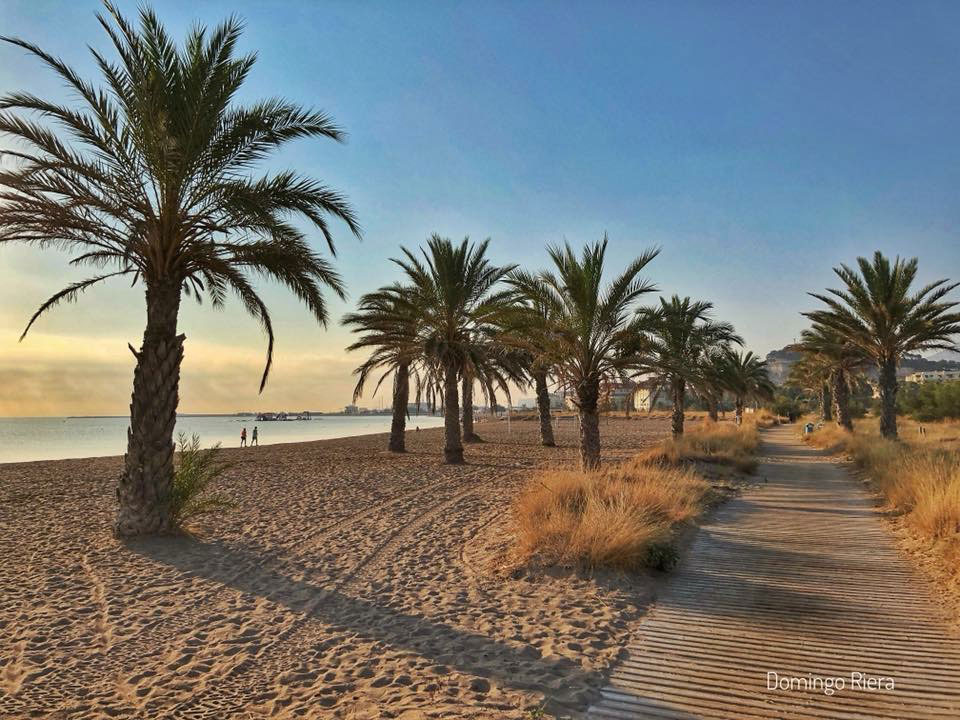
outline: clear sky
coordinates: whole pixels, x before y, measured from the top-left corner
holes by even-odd
[[[248,21],[243,48],[260,54],[247,88],[248,100],[276,94],[326,110],[350,133],[347,145],[318,140],[298,143],[275,162],[313,175],[349,195],[365,229],[362,243],[338,226],[338,265],[353,298],[398,277],[389,260],[400,244],[416,246],[434,231],[452,237],[490,238],[494,260],[540,267],[546,243],[594,241],[608,231],[613,269],[651,245],[663,246],[648,273],[663,291],[713,300],[719,317],[732,321],[753,350],[763,353],[792,341],[804,324],[798,313],[813,303],[804,293],[832,284],[830,267],[874,250],[921,257],[921,280],[960,276],[960,43],[960,4],[953,2],[309,2],[155,2],[170,31],[180,37],[192,21],[214,24],[233,12]],[[33,308],[77,275],[58,252],[0,246],[0,415],[122,414],[129,403],[133,361],[126,344],[139,345],[144,319],[142,293],[123,284],[91,290],[79,303],[54,310],[21,345],[16,340]],[[180,323],[187,337],[180,410],[334,409],[350,401],[352,367],[362,359],[343,352],[349,335],[335,324],[324,332],[280,288],[266,288],[278,335],[274,373],[263,396],[256,395],[265,345],[256,324],[233,302],[224,313],[186,305]],[[95,20],[96,1],[1,0],[0,31],[37,42],[94,78],[86,44],[106,50],[108,42]],[[0,47],[0,92],[23,89],[63,99],[69,97],[53,76],[15,47]],[[337,320],[351,305],[332,302]],[[126,14],[135,13],[136,3],[119,1]]]

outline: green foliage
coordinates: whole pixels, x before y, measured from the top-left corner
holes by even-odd
[[[906,383],[902,385],[898,393],[898,411],[911,416],[918,421],[931,421],[952,418],[960,418],[960,381],[937,383]]]
[[[664,542],[655,542],[648,546],[647,552],[646,565],[651,568],[665,572],[673,570],[679,562],[679,554],[676,548],[672,544]]]
[[[177,464],[169,500],[169,511],[176,526],[180,526],[188,519],[195,516],[234,507],[235,503],[222,494],[209,492],[209,486],[230,467],[219,458],[221,449],[219,443],[207,449],[200,448],[200,437],[195,434],[188,439],[184,433],[179,433],[178,438]]]

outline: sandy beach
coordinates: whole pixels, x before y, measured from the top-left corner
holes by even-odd
[[[194,523],[191,536],[121,543],[110,534],[119,457],[0,465],[0,627],[4,636],[0,672],[0,716],[17,718],[161,717],[220,718],[301,717],[364,718],[477,717],[520,718],[539,706],[574,715],[585,707],[649,602],[656,583],[651,577],[593,577],[564,573],[504,575],[495,571],[496,559],[509,542],[511,501],[530,468],[575,459],[575,424],[562,428],[559,449],[538,446],[536,422],[479,424],[486,443],[467,446],[467,466],[443,466],[440,430],[409,431],[407,455],[388,455],[382,435],[224,451],[234,464],[220,488],[238,503],[235,510]],[[604,458],[624,457],[668,435],[667,418],[603,420]]]

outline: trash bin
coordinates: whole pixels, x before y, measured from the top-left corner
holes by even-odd
[[[810,434],[814,432],[815,427],[813,423],[807,423],[804,427],[804,433],[806,434]]]

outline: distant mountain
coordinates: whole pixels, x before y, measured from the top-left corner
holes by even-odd
[[[941,370],[960,370],[960,352],[954,351],[940,351],[926,358],[918,354],[906,354],[901,360],[897,373],[900,378],[915,372],[927,372]],[[768,374],[772,382],[777,385],[783,385],[788,379],[792,365],[802,357],[801,353],[785,348],[774,350],[767,354],[766,358]],[[871,378],[876,377],[877,372],[875,368],[868,367],[865,374]]]
[[[952,350],[941,350],[927,357],[928,360],[937,361],[943,361],[960,362],[960,351]]]
[[[771,381],[777,385],[783,385],[788,379],[792,365],[799,360],[803,355],[798,352],[785,348],[778,350],[773,350],[766,355],[767,371]]]

